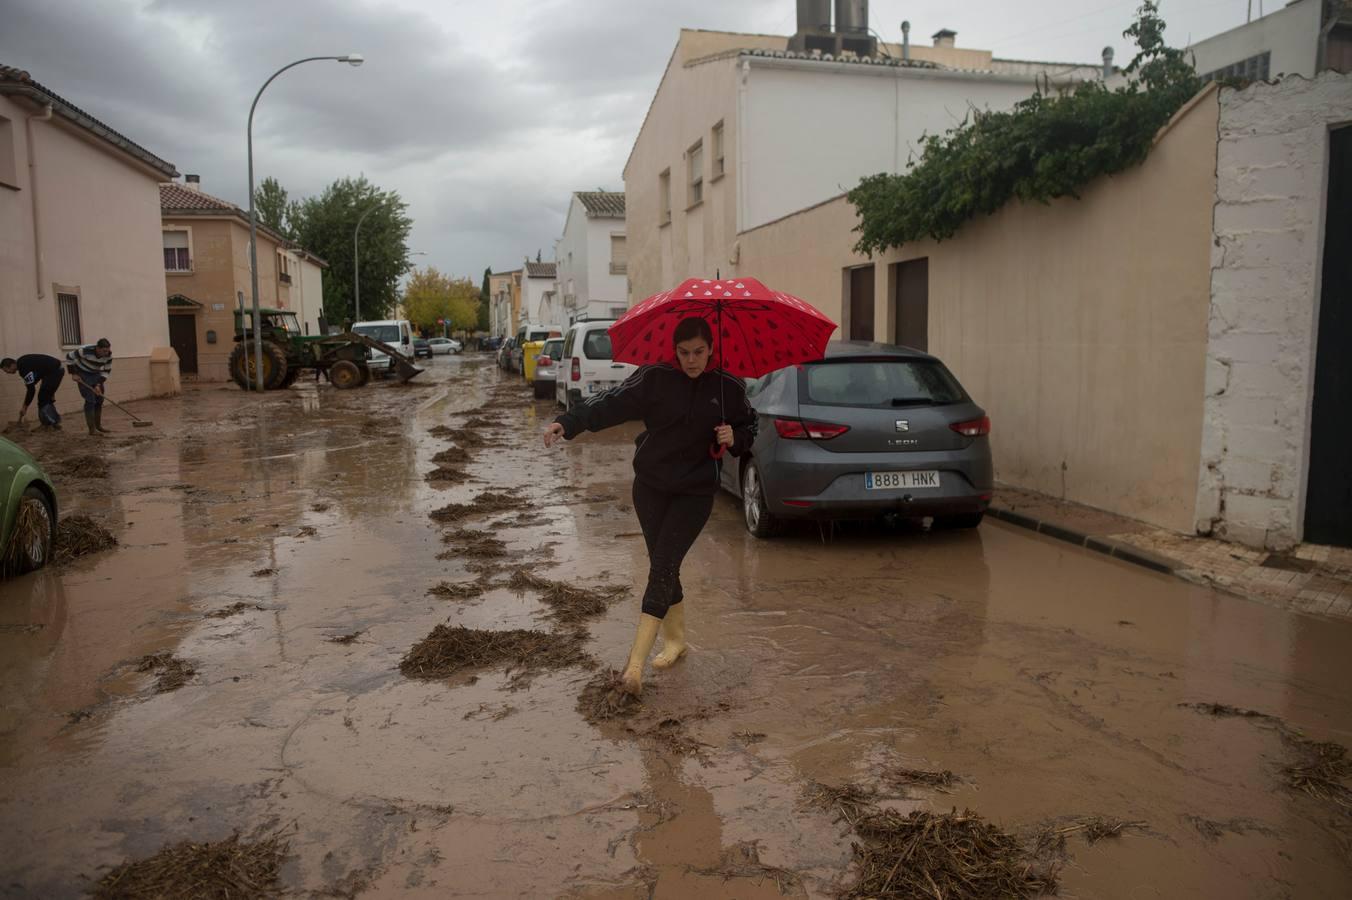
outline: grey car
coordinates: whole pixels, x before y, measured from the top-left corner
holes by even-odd
[[[993,492],[993,466],[989,441],[990,421],[939,359],[917,350],[875,342],[830,342],[823,360],[775,372],[748,384],[748,398],[758,417],[758,433],[751,452],[738,460],[725,457],[721,486],[741,498],[747,529],[757,537],[772,537],[790,519],[860,519],[892,514],[910,518],[933,517],[937,526],[975,528],[981,521]]]

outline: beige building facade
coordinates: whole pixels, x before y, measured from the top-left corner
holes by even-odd
[[[1101,76],[1101,66],[998,60],[988,51],[953,47],[951,33],[936,35],[934,48],[882,45],[876,56],[840,58],[788,51],[790,37],[683,30],[625,166],[627,265],[631,303],[665,289],[687,277],[749,274],[740,259],[739,234],[833,197],[868,174],[902,170],[925,136],[958,124],[971,107],[1003,109],[1032,94],[1039,82],[1064,85]]]
[[[164,262],[161,291],[167,295],[168,326],[184,377],[204,381],[229,381],[228,361],[235,344],[235,313],[238,308],[252,309],[248,215],[232,204],[203,192],[196,180],[159,185],[162,218],[161,235]],[[322,270],[328,264],[261,226],[257,232],[259,306],[295,310],[306,333],[319,334],[322,309]]]
[[[989,217],[968,223],[951,241],[918,241],[870,259],[854,252],[856,212],[844,197],[741,235],[742,270],[810,301],[843,326],[837,337],[912,345],[941,357],[991,417],[998,480],[1124,514],[1174,530],[1191,531],[1197,493],[1210,280],[1210,244],[1217,117],[1215,92],[1207,92],[1173,120],[1143,165],[1087,187],[1078,201],[1067,198],[1047,205],[1012,203]]]
[[[31,352],[61,357],[70,349],[107,337],[113,346],[113,374],[106,390],[118,401],[178,392],[179,383],[164,312],[157,183],[178,174],[172,166],[36,81],[26,72],[0,65],[0,355],[17,357]],[[7,418],[19,410],[24,393],[18,379],[0,375],[0,408]],[[57,395],[57,407],[66,413],[83,405],[78,391],[68,378]]]

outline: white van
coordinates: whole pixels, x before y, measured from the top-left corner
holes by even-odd
[[[564,340],[562,361],[556,377],[555,392],[556,402],[567,409],[621,383],[637,370],[637,366],[613,361],[610,337],[607,330],[614,322],[610,320],[598,321],[592,320],[576,323],[569,328]]]
[[[408,320],[383,320],[354,323],[352,331],[389,345],[411,361],[415,360],[413,342],[415,335],[413,327]],[[369,365],[377,372],[386,368],[393,368],[393,362],[388,355],[373,348],[370,351]]]

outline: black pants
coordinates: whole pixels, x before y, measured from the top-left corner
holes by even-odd
[[[635,480],[633,488],[634,506],[647,547],[650,561],[649,579],[642,601],[642,612],[663,619],[669,608],[684,599],[679,574],[682,561],[705,525],[711,513],[714,499],[712,495],[669,494]]]
[[[55,425],[61,423],[61,417],[54,404],[55,395],[64,377],[64,369],[42,379],[37,394],[38,413],[40,422],[50,425]]]

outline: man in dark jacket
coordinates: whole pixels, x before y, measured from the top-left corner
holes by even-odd
[[[38,403],[38,416],[41,427],[59,430],[61,419],[54,402],[55,394],[65,375],[60,359],[42,354],[27,354],[17,359],[7,358],[0,360],[0,370],[10,374],[19,374],[26,387],[26,394],[19,416],[19,422],[22,422],[36,394]]]

